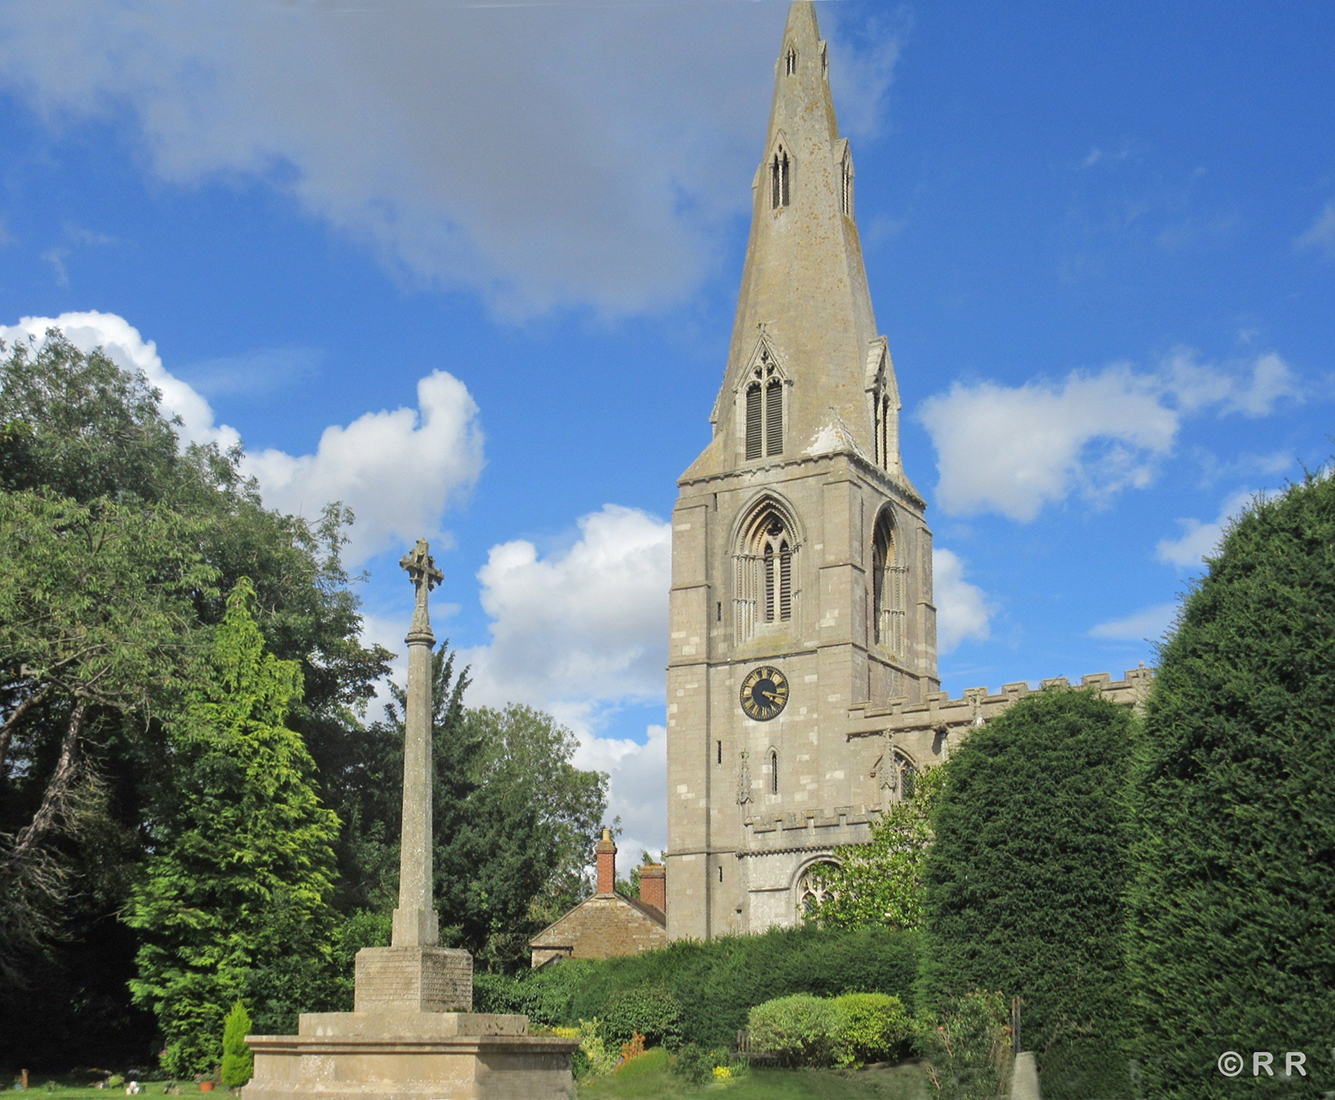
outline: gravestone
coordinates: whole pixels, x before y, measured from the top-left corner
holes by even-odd
[[[394,912],[390,947],[361,949],[356,957],[354,1012],[301,1014],[297,1036],[248,1036],[255,1058],[255,1075],[242,1092],[242,1100],[369,1100],[378,1096],[400,1100],[571,1100],[574,1094],[571,1060],[577,1041],[529,1034],[527,1016],[472,1013],[472,959],[466,951],[439,947],[438,919],[433,902],[431,655],[435,640],[429,624],[428,595],[443,579],[422,539],[400,562],[416,589],[415,611],[406,639],[409,649],[404,765],[399,905]]]

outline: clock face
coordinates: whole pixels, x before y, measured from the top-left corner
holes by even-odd
[[[743,682],[740,694],[741,707],[746,715],[757,721],[767,721],[779,716],[787,702],[789,689],[787,679],[779,669],[763,665],[751,671]]]

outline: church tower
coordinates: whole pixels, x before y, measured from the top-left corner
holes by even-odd
[[[668,689],[668,928],[671,938],[700,938],[794,924],[821,889],[821,868],[837,845],[864,841],[886,803],[904,797],[920,764],[868,732],[868,714],[919,702],[939,691],[929,533],[922,500],[901,469],[898,438],[899,398],[888,343],[876,328],[855,219],[854,167],[849,144],[839,136],[828,80],[828,56],[810,0],[791,5],[782,44],[763,159],[753,182],[753,216],[735,324],[722,386],[711,416],[714,438],[681,478],[674,515]]]

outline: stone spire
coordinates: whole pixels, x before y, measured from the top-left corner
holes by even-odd
[[[734,470],[740,453],[738,395],[758,359],[767,352],[778,365],[788,388],[784,457],[851,450],[875,458],[873,394],[878,376],[882,394],[888,394],[897,427],[898,396],[884,338],[878,336],[854,213],[852,158],[847,141],[840,138],[830,91],[828,51],[820,36],[813,2],[802,0],[791,4],[776,69],[775,89],[762,161],[753,183],[753,218],[726,374],[713,414],[714,440],[685,476]],[[898,460],[897,429],[889,460],[876,463],[902,479]]]

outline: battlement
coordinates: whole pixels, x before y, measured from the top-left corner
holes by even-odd
[[[744,827],[748,846],[738,851],[739,858],[772,853],[825,849],[867,841],[870,837],[870,829],[881,817],[881,807],[844,805],[832,808],[812,809],[766,814],[760,813],[744,818]]]
[[[956,733],[983,725],[1032,691],[1027,682],[1004,684],[998,693],[992,693],[986,686],[964,689],[958,698],[951,699],[948,692],[933,693],[920,703],[897,700],[885,705],[870,702],[853,705],[848,711],[857,728],[848,733],[848,739],[894,733],[931,730],[944,734]],[[1114,681],[1109,672],[1089,674],[1081,678],[1080,687],[1097,689],[1102,696],[1115,703],[1133,706],[1138,712],[1142,710],[1154,677],[1154,669],[1143,667],[1125,671],[1123,680]],[[1072,686],[1066,677],[1041,680],[1039,690]]]

